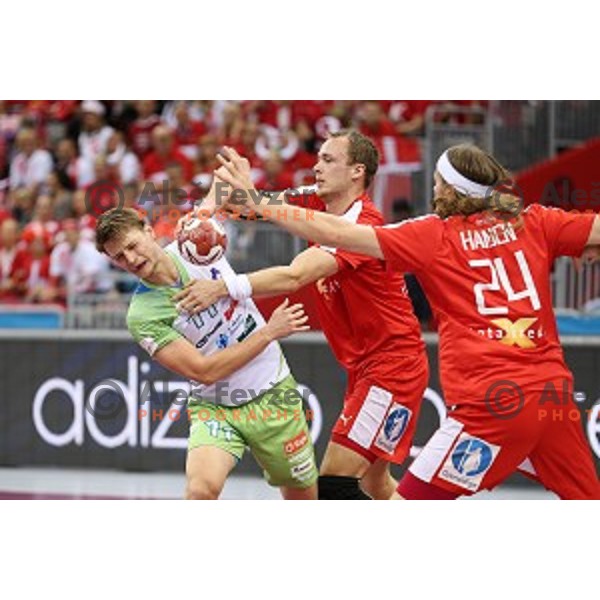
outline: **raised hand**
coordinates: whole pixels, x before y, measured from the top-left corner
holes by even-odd
[[[235,190],[239,190],[244,193],[235,194],[235,202],[228,201],[228,206],[238,207],[248,202],[251,196],[249,192],[256,192],[251,176],[251,167],[248,160],[237,153],[235,149],[228,147],[224,147],[220,154],[216,155],[218,160],[222,166],[215,172],[215,176],[228,184]]]
[[[281,339],[295,333],[311,329],[307,324],[308,318],[305,313],[302,304],[296,304],[289,306],[289,299],[287,299],[275,309],[263,331],[267,335],[273,340]]]

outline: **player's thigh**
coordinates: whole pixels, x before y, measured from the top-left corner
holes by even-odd
[[[538,444],[529,456],[536,477],[545,487],[564,499],[600,499],[600,484],[591,451],[583,432],[581,419],[585,418],[573,402],[541,409],[540,417],[545,423],[543,435]]]
[[[242,435],[232,422],[233,409],[229,409],[204,402],[200,402],[189,406],[190,424],[190,431],[188,439],[188,455],[186,465],[187,487],[186,496],[198,498],[218,496],[228,475],[243,455],[245,447],[245,442]]]
[[[217,499],[229,474],[236,464],[237,460],[232,454],[221,448],[210,446],[201,446],[188,451],[186,463],[186,499]]]

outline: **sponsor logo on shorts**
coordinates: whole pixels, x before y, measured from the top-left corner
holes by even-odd
[[[314,468],[314,461],[310,458],[299,464],[291,467],[291,474],[294,479],[301,481],[308,479],[312,476]]]
[[[478,489],[485,474],[489,469],[498,454],[500,447],[462,432],[438,475],[442,479],[474,492]]]
[[[308,436],[306,432],[302,431],[301,433],[286,442],[284,442],[283,447],[285,454],[289,456],[290,455],[294,454],[308,444]]]
[[[389,409],[379,433],[375,441],[375,446],[380,449],[388,453],[393,453],[398,445],[406,430],[413,412],[401,404],[395,403]]]
[[[339,420],[343,422],[344,427],[348,425],[349,421],[353,418],[353,415],[347,416],[346,415],[342,413],[339,418]]]

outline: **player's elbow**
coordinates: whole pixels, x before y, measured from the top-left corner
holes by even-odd
[[[195,378],[195,381],[203,385],[208,386],[214,385],[218,381],[218,377],[214,376],[214,371],[212,372],[205,370],[201,370]]]
[[[285,290],[281,290],[287,293],[295,293],[307,283],[304,273],[300,269],[296,268],[292,265],[286,271]]]
[[[210,364],[201,359],[199,362],[194,365],[189,374],[189,377],[199,384],[207,386],[212,385],[219,379],[215,375],[215,369],[211,368]]]

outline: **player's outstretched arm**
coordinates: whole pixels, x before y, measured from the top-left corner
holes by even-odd
[[[249,285],[246,297],[267,297],[293,293],[308,284],[332,275],[338,271],[338,265],[336,259],[327,251],[317,248],[309,248],[298,255],[289,266],[281,266],[264,269],[247,275]],[[173,296],[179,310],[194,314],[206,309],[221,298],[229,296],[230,292],[224,280],[215,281],[209,280],[195,280],[189,282],[183,290]]]
[[[252,273],[248,276],[252,289],[252,296],[270,296],[296,292],[304,286],[335,274],[338,270],[337,260],[327,251],[313,247],[302,252],[287,266],[273,267]]]
[[[325,245],[343,249],[381,259],[383,255],[374,229],[369,226],[350,223],[336,216],[292,206],[280,201],[276,204],[269,204],[269,198],[257,193],[250,177],[250,163],[231,148],[225,148],[222,155],[217,155],[222,167],[214,174],[232,186],[235,192],[225,201],[223,208],[227,207],[231,209],[242,208],[253,211],[298,236]],[[212,198],[206,206],[210,211],[216,206]]]
[[[308,330],[307,319],[301,304],[289,305],[287,298],[273,313],[267,324],[242,342],[209,356],[203,356],[198,351],[188,340],[182,338],[168,344],[154,354],[154,359],[166,368],[185,377],[206,385],[210,385],[231,375],[260,354],[273,341],[284,338],[294,333]]]

